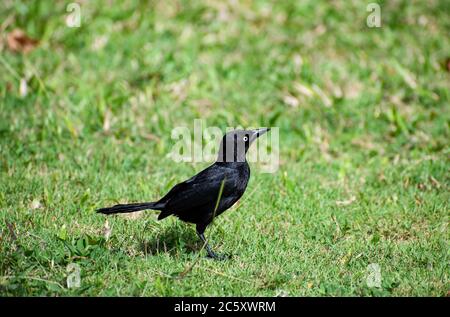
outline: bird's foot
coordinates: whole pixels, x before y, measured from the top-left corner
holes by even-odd
[[[214,252],[210,251],[212,252],[208,252],[207,258],[208,258],[221,261],[226,260],[228,260],[232,258],[232,255],[226,254],[218,254]]]

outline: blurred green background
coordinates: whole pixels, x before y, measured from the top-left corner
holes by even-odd
[[[366,25],[368,1],[78,1],[81,9],[81,27],[73,28],[66,26],[68,1],[0,1],[0,295],[194,296],[198,295],[301,296],[447,296],[449,288],[449,135],[450,1],[377,1],[381,8],[381,28],[371,28]],[[280,128],[280,169],[274,174],[263,174],[256,164],[252,164],[252,179],[241,202],[216,220],[206,233],[217,251],[234,254],[232,261],[216,262],[203,258],[194,228],[173,218],[157,223],[155,211],[107,218],[96,214],[94,209],[114,203],[155,200],[175,184],[205,167],[208,163],[176,163],[165,158],[175,143],[170,132],[177,126],[192,127],[196,118],[202,118],[207,126],[274,126]],[[368,265],[376,263],[381,269],[381,284],[374,288],[367,284]],[[81,287],[67,286],[68,265],[74,263],[80,268]]]

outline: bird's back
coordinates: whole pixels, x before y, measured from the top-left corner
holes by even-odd
[[[159,201],[164,207],[158,219],[162,219],[172,214],[174,214],[182,220],[193,223],[207,223],[211,222],[215,212],[216,217],[236,203],[243,194],[247,186],[250,175],[250,169],[247,162],[216,162],[190,179],[175,186]],[[215,209],[219,195],[221,186],[224,181],[223,189],[219,204],[216,211]]]

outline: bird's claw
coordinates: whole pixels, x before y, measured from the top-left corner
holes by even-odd
[[[208,258],[221,261],[226,260],[228,260],[232,258],[232,256],[228,254],[219,254],[212,252],[210,253],[208,253],[207,258]]]

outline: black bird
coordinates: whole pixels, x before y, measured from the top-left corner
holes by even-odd
[[[251,144],[260,136],[271,129],[265,128],[252,130],[236,130],[228,133],[223,137],[216,162],[193,177],[176,185],[163,197],[159,201],[141,203],[121,204],[108,208],[97,209],[97,212],[105,214],[126,213],[149,209],[161,211],[158,220],[174,215],[183,221],[196,224],[197,233],[205,245],[209,257],[216,259],[225,258],[213,252],[205,239],[204,232],[207,226],[213,221],[214,217],[218,216],[237,202],[245,192],[250,176],[250,169],[246,159],[246,154]]]

